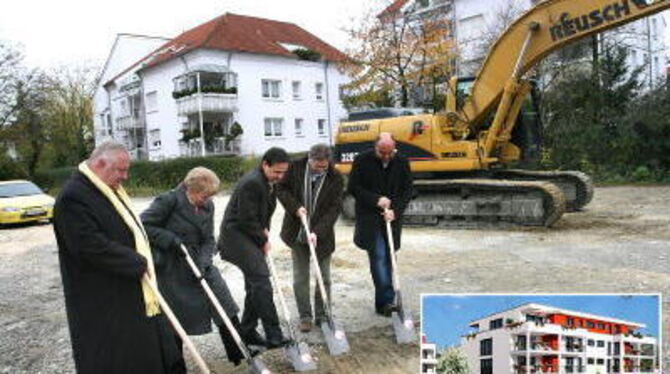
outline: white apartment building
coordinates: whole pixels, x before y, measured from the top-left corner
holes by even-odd
[[[468,358],[472,373],[477,374],[581,373],[586,374],[658,374],[658,342],[655,337],[643,336],[635,331],[644,328],[644,324],[538,304],[530,303],[497,313],[471,322],[472,333],[462,337],[461,347]]]
[[[506,22],[515,19],[539,1],[535,0],[396,0],[379,15],[398,13],[403,17],[446,17],[451,25],[450,35],[456,42],[457,48],[456,75],[462,77],[475,76],[488,51],[486,46],[492,35],[501,32]],[[666,80],[666,45],[665,40],[666,22],[662,12],[633,22],[603,34],[604,42],[625,46],[628,50],[629,67],[634,68],[643,68],[640,79],[648,87]]]
[[[245,155],[262,153],[272,146],[284,147],[289,152],[305,151],[314,143],[332,143],[332,128],[347,114],[340,100],[339,87],[349,79],[337,70],[337,63],[346,57],[341,52],[294,24],[233,14],[225,14],[168,40],[145,44],[145,51],[129,46],[138,42],[119,38],[111,52],[94,98],[96,143],[112,138],[125,144],[136,159],[158,160],[178,157],[229,154]]]
[[[421,342],[420,371],[423,374],[436,374],[437,372],[438,357],[436,344],[430,343],[427,342],[425,334],[422,334],[421,338]]]

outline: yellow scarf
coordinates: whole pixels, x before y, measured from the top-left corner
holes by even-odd
[[[78,168],[103,194],[112,204],[125,223],[132,231],[135,241],[135,248],[138,253],[146,258],[147,262],[147,266],[151,269],[151,274],[155,274],[153,261],[150,246],[146,234],[139,218],[135,213],[130,210],[131,204],[129,197],[121,185],[114,191],[97,176],[88,166],[85,162],[81,162]],[[150,286],[144,282],[141,282],[147,316],[151,317],[160,313],[159,303]],[[156,287],[156,282],[155,277],[151,277],[151,281]]]

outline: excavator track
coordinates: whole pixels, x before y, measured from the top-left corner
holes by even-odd
[[[579,211],[592,200],[594,192],[594,186],[591,178],[585,173],[578,171],[538,171],[514,169],[508,169],[504,170],[498,170],[492,171],[492,177],[496,179],[532,181],[543,181],[550,182],[559,187],[565,196],[566,200],[566,211],[570,212]]]
[[[411,201],[405,212],[404,221],[409,224],[451,226],[460,227],[503,226],[507,225],[540,226],[548,227],[555,223],[566,210],[566,200],[564,194],[557,186],[550,182],[488,179],[457,179],[453,180],[418,180],[413,183],[419,194],[417,198]]]

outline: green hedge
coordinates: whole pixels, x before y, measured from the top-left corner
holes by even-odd
[[[129,179],[124,185],[131,195],[154,195],[173,188],[181,182],[189,170],[198,166],[207,167],[216,173],[224,186],[233,185],[246,172],[256,167],[260,163],[258,158],[241,157],[209,156],[210,157],[180,158],[156,162],[152,161],[132,161],[129,173]],[[53,194],[57,192],[77,167],[64,167],[60,168],[38,171],[32,179],[37,185]],[[304,157],[306,152],[291,153],[293,159]]]
[[[211,156],[213,157],[180,158],[156,162],[150,161],[132,161],[129,173],[129,179],[124,185],[131,194],[135,191],[141,194],[152,194],[171,189],[181,182],[189,170],[198,166],[206,167],[214,171],[219,177],[224,185],[235,183],[244,173],[257,165],[258,160],[238,157]],[[51,191],[57,191],[77,167],[65,167],[56,169],[38,171],[32,180],[43,189]]]
[[[231,183],[236,181],[246,170],[242,158],[236,157],[218,157],[180,158],[158,162],[146,161],[136,161],[131,164],[129,180],[126,184],[131,189],[136,187],[145,188],[163,189],[165,190],[173,188],[182,181],[188,171],[197,166],[202,166],[213,170],[219,177],[223,183]]]
[[[51,191],[59,189],[76,169],[76,167],[64,167],[60,168],[45,170],[40,170],[36,172],[32,179],[32,181],[45,191]]]

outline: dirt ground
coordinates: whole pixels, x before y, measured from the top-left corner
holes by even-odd
[[[670,294],[670,187],[597,187],[594,200],[583,212],[567,214],[552,228],[516,228],[500,230],[459,230],[432,228],[408,228],[404,231],[403,248],[399,255],[402,288],[407,307],[418,319],[421,293],[610,293],[662,293],[664,298],[664,349],[670,349],[670,304],[666,301]],[[0,230],[0,373],[73,373],[73,367],[54,236],[50,225],[29,225]],[[373,291],[365,253],[355,248],[352,242],[352,227],[340,222],[337,227],[337,249],[332,268],[335,315],[344,325],[351,348],[350,354],[334,358],[328,355],[319,332],[301,335],[311,346],[321,373],[418,373],[418,345],[400,346],[395,344],[389,320],[375,315],[372,305]],[[294,320],[296,312],[292,295],[290,253],[277,237],[283,213],[279,208],[273,219],[273,252],[280,277],[281,288],[287,297]],[[219,373],[246,373],[245,364],[236,369],[226,362],[217,335],[210,334],[193,338],[208,364]],[[239,303],[243,302],[243,286],[241,274],[234,266],[215,260]],[[291,372],[280,351],[263,353],[263,361],[276,372]],[[216,198],[218,217],[223,213],[227,196]],[[149,199],[135,199],[136,209],[141,210],[147,206]],[[667,353],[664,358],[666,368],[670,363]]]

